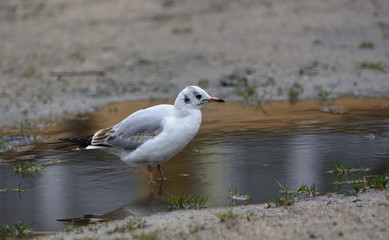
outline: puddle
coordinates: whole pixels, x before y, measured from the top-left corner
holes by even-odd
[[[90,134],[99,129],[114,125],[135,110],[161,103],[161,101],[142,101],[113,104],[93,114],[69,118],[57,125],[35,133],[36,137],[20,137],[18,144],[0,154],[0,189],[5,190],[0,192],[0,224],[13,224],[20,220],[37,231],[55,231],[63,228],[65,223],[73,220],[76,225],[122,218],[129,215],[142,216],[164,211],[169,211],[167,199],[170,194],[178,195],[199,194],[208,195],[211,206],[228,206],[231,202],[228,189],[233,186],[241,196],[251,196],[249,203],[262,203],[279,192],[278,181],[291,189],[297,189],[304,183],[308,185],[315,183],[317,192],[325,193],[338,191],[339,185],[334,184],[334,176],[331,172],[333,162],[342,162],[347,166],[358,169],[362,165],[367,170],[366,175],[389,172],[389,111],[387,99],[339,99],[331,106],[320,106],[317,101],[306,101],[291,105],[287,102],[278,102],[261,107],[245,106],[234,104],[211,104],[203,110],[203,123],[199,133],[193,141],[180,153],[163,165],[167,179],[162,186],[160,180],[149,189],[147,169],[130,169],[118,157],[99,151],[77,151],[70,148],[54,149],[64,144],[54,141],[60,137]],[[22,161],[31,161],[42,166],[38,173],[22,177],[14,173],[13,166]],[[347,184],[341,184],[340,189],[347,189]],[[155,194],[150,202],[150,190]],[[11,140],[3,134],[3,139]],[[156,168],[153,175],[158,176]]]

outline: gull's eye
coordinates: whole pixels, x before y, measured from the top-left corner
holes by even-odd
[[[202,96],[199,94],[198,93],[195,97],[198,99],[201,99]]]

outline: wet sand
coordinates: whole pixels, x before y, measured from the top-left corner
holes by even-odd
[[[97,239],[140,239],[135,236],[145,235],[153,236],[157,239],[362,239],[387,239],[389,235],[387,225],[389,201],[389,194],[388,190],[380,191],[373,190],[353,196],[346,196],[337,195],[318,197],[298,202],[291,206],[274,208],[267,208],[267,204],[252,205],[230,208],[219,208],[200,210],[189,210],[158,214],[140,218],[146,223],[144,228],[123,233],[112,231],[116,228],[124,225],[129,222],[131,218],[123,220],[88,226],[77,229],[68,233],[63,232],[45,237],[39,239],[80,239],[84,238]],[[222,222],[215,214],[224,213],[230,209],[239,217]]]

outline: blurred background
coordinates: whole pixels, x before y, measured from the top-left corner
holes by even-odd
[[[24,119],[57,118],[69,113],[91,111],[110,102],[139,99],[174,98],[181,89],[190,84],[202,86],[212,95],[254,104],[262,104],[273,100],[320,98],[334,98],[346,95],[359,96],[388,96],[389,28],[389,2],[385,0],[292,0],[288,1],[252,0],[114,0],[110,1],[94,0],[1,0],[0,5],[0,120],[2,125],[11,125]]]
[[[318,194],[338,192],[341,185],[348,185],[345,191],[353,189],[352,179],[334,179],[333,169],[337,164],[361,175],[388,173],[389,41],[389,0],[116,0],[0,0],[0,148],[0,224],[12,224],[20,220],[37,230],[48,231],[63,229],[64,225],[57,219],[90,221],[82,218],[84,214],[99,214],[113,220],[128,215],[144,215],[168,210],[167,198],[173,194],[208,194],[211,206],[229,206],[232,200],[226,198],[228,188],[237,188],[239,192],[253,196],[251,203],[263,203],[279,192],[278,182],[295,190],[304,184],[317,188]],[[199,85],[211,95],[223,98],[228,102],[205,107],[203,124],[198,135],[185,149],[163,166],[168,179],[164,187],[160,182],[149,188],[146,169],[131,169],[115,156],[95,151],[74,151],[70,149],[55,149],[59,137],[88,134],[117,123],[135,110],[164,102],[171,102],[186,85]],[[155,192],[155,201],[149,202],[150,190]],[[19,174],[24,165],[28,174]],[[110,103],[117,103],[98,111]],[[163,196],[156,196],[160,188]],[[133,102],[126,100],[147,100]]]

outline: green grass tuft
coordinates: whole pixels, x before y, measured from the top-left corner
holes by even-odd
[[[29,176],[33,176],[31,175],[38,173],[39,175],[39,171],[43,169],[43,167],[40,163],[36,162],[37,163],[32,163],[28,161],[22,161],[24,162],[20,162],[12,167],[13,171],[18,174],[22,175],[22,177]]]
[[[190,209],[205,208],[209,206],[206,204],[209,198],[210,197],[198,194],[192,195],[176,196],[172,194],[169,194],[168,203],[170,208],[173,209]]]
[[[30,227],[29,227],[23,223],[19,222],[16,223],[12,225],[2,225],[0,229],[0,233],[1,239],[12,238],[26,238],[32,235],[32,233]]]
[[[384,173],[371,176],[365,176],[365,172],[369,169],[364,169],[362,164],[359,168],[353,168],[349,166],[346,168],[342,162],[337,163],[335,162],[332,164],[333,168],[330,172],[334,174],[334,180],[338,187],[338,191],[340,190],[340,186],[346,185],[352,183],[354,189],[346,191],[346,194],[351,195],[355,195],[362,190],[366,190],[370,188],[381,189],[385,189],[389,182],[389,173]]]
[[[317,97],[321,105],[330,105],[329,98],[330,95],[332,94],[333,90],[329,91],[324,89],[322,86],[315,86],[314,88],[317,94]]]
[[[316,197],[317,193],[316,188],[316,186],[314,182],[311,186],[309,186],[303,183],[297,191],[291,190],[290,190],[277,181],[278,184],[280,188],[279,193],[279,194],[274,197],[271,198],[265,202],[267,203],[269,208],[273,206],[272,205],[277,207],[282,206],[289,206],[294,204],[298,198],[311,197]]]
[[[297,191],[298,196],[301,197],[315,197],[316,195],[316,186],[314,182],[311,186],[307,186],[307,185],[303,183],[299,189]]]
[[[241,214],[237,214],[233,212],[233,209],[229,209],[223,212],[215,213],[215,215],[221,222],[225,222],[229,220],[234,219],[241,217],[243,216]]]
[[[345,175],[347,171],[344,166],[344,164],[341,160],[340,162],[335,162],[335,160],[332,164],[333,169],[331,171],[333,174],[338,175]]]
[[[175,27],[172,29],[172,33],[175,35],[183,34],[187,34],[192,33],[192,27]]]
[[[303,85],[299,84],[301,83],[294,82],[292,86],[289,88],[289,92],[288,95],[290,103],[293,104],[297,103],[299,96],[303,93],[304,89]]]
[[[358,190],[361,189],[367,189],[371,188],[380,189],[384,190],[387,186],[389,182],[389,177],[388,173],[385,173],[381,174],[376,174],[378,175],[368,177],[362,176],[361,180],[356,182],[358,183],[355,188]]]
[[[29,79],[37,77],[38,73],[37,74],[37,70],[35,66],[32,65],[27,67],[23,70],[23,77]]]
[[[360,63],[360,68],[365,69],[375,70],[380,71],[384,71],[384,68],[381,62],[377,61],[379,62],[364,61]]]
[[[234,93],[240,96],[247,102],[251,102],[255,101],[258,97],[255,86],[249,85],[248,80],[246,77],[237,77],[236,82],[236,84],[234,88]]]
[[[359,45],[359,48],[364,49],[373,49],[374,47],[374,43],[367,41],[363,42],[362,41]]]
[[[277,181],[277,182],[280,187],[281,188],[279,192],[281,194],[274,196],[276,197],[271,198],[271,201],[266,201],[268,205],[268,207],[271,207],[271,202],[275,205],[276,207],[283,206],[289,206],[294,204],[296,200],[295,195],[293,192],[288,189],[288,187],[284,187],[282,184]]]
[[[7,142],[5,138],[2,138],[4,137],[0,135],[0,150],[2,148],[6,148],[7,146]]]
[[[245,206],[252,198],[252,196],[248,195],[241,194],[237,193],[237,188],[232,185],[230,186],[232,187],[228,187],[228,193],[227,198],[231,199],[231,205],[233,206],[238,205],[238,201],[244,201]]]

